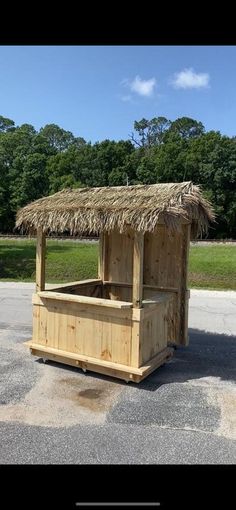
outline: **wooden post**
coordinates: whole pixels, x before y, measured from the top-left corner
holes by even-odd
[[[144,240],[144,234],[137,232],[135,232],[134,239],[133,263],[133,308],[142,308],[143,284],[143,262]]]
[[[108,280],[107,267],[108,269],[108,239],[109,241],[108,233],[102,233],[100,234],[99,245],[99,250],[98,271],[98,278],[100,278],[103,282],[107,280]]]
[[[190,240],[191,227],[190,223],[186,225],[182,225],[183,233],[183,241],[182,258],[181,262],[182,266],[181,285],[180,292],[180,298],[181,302],[180,309],[180,345],[188,345],[189,341],[188,340],[188,318],[189,296],[189,292],[187,288],[188,268],[188,260]]]
[[[42,228],[37,229],[37,235],[36,256],[36,292],[42,291],[45,290],[45,256],[46,238],[44,233],[43,232]]]

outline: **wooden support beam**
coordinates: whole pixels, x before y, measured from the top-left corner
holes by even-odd
[[[144,242],[144,234],[137,232],[135,232],[134,239],[133,263],[133,297],[132,299],[134,308],[142,308],[143,284],[143,264]]]
[[[89,370],[125,380],[127,382],[130,380],[136,383],[140,382],[157,368],[168,361],[173,356],[173,349],[169,347],[165,348],[142,366],[140,367],[131,366],[95,358],[96,357],[87,356],[80,354],[70,352],[60,349],[50,347],[36,343],[32,341],[24,342],[25,346],[29,347],[32,355],[70,365],[80,368],[84,371]]]
[[[33,296],[33,304],[39,304],[38,298],[45,299],[50,299],[55,301],[59,300],[60,301],[75,303],[79,303],[86,304],[94,306],[102,306],[120,309],[126,309],[132,307],[132,303],[124,301],[112,300],[105,299],[79,295],[74,295],[63,293],[52,291],[42,291]]]
[[[99,245],[99,250],[98,271],[98,278],[102,280],[103,281],[107,279],[107,262],[108,242],[108,234],[106,233],[102,233],[100,234]]]
[[[190,241],[191,225],[182,225],[183,233],[183,237],[182,260],[181,259],[182,268],[181,280],[180,295],[180,344],[185,346],[189,344],[188,333],[188,318],[189,296],[189,292],[187,288],[188,266],[188,262]]]
[[[41,227],[37,231],[36,257],[36,292],[43,291],[45,290],[45,258],[46,238]]]

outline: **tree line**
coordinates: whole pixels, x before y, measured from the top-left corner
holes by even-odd
[[[217,217],[217,223],[210,231],[209,238],[236,238],[236,137],[223,136],[219,131],[206,131],[202,123],[188,117],[184,117],[171,121],[163,117],[157,117],[150,120],[144,119],[134,122],[134,130],[127,140],[114,141],[108,139],[93,144],[85,141],[83,137],[78,137],[54,124],[47,124],[38,131],[30,124],[15,125],[13,120],[0,116],[0,232],[9,233],[13,231],[16,213],[19,208],[40,197],[52,194],[66,187],[109,186],[189,181],[201,185],[205,196],[213,203]]]

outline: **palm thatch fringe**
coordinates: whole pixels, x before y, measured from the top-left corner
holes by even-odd
[[[140,232],[153,232],[160,221],[164,221],[167,227],[173,230],[178,229],[183,219],[192,223],[192,233],[195,237],[207,232],[210,223],[216,219],[210,203],[203,197],[199,186],[194,185],[190,182],[179,183],[91,188],[65,189],[53,195],[36,200],[18,211],[16,222],[16,227],[22,231],[32,233],[41,226],[46,234],[69,231],[71,235],[92,234],[98,234],[105,231],[117,230],[122,233],[129,227]]]

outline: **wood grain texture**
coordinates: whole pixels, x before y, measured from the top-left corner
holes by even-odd
[[[78,295],[74,295],[63,293],[56,292],[52,291],[44,291],[36,293],[42,300],[55,300],[76,303],[88,304],[88,305],[105,307],[123,309],[132,307],[132,303],[120,301],[112,300],[108,300],[101,298],[95,298],[86,296]],[[33,298],[33,302],[37,302],[37,297],[36,299],[34,294]]]
[[[45,235],[40,227],[37,231],[36,253],[36,292],[43,291],[45,288],[45,261],[46,243],[46,239]]]
[[[126,234],[121,234],[115,231],[111,232],[108,239],[107,264],[107,271],[106,276],[103,280],[112,281],[119,281],[124,283],[128,283],[132,284],[133,262],[133,248],[134,236],[132,231],[128,230]]]
[[[183,225],[182,228],[183,232],[182,253],[182,269],[181,273],[180,296],[180,335],[179,340],[181,344],[186,346],[189,342],[188,337],[188,318],[189,296],[189,292],[187,288],[188,264],[189,251],[190,241],[190,233],[191,235],[190,229],[191,229],[190,225]]]
[[[133,303],[133,307],[138,308],[142,308],[143,283],[143,265],[144,243],[144,234],[137,232],[135,232],[134,237],[133,260],[133,295],[132,299]]]
[[[132,311],[127,315],[123,309],[113,309],[112,314],[108,314],[107,309],[99,307],[61,301],[54,300],[49,299],[46,306],[34,304],[34,320],[33,341],[39,344],[69,352],[81,354],[99,359],[107,359],[130,366],[131,360],[132,313]]]
[[[24,343],[30,350],[32,355],[74,366],[78,368],[82,368],[84,371],[88,370],[93,371],[124,380],[127,382],[130,381],[138,383],[142,381],[146,377],[157,368],[168,361],[173,354],[173,349],[167,348],[151,359],[148,364],[146,364],[139,368],[126,366],[121,364],[103,360],[98,360],[92,357],[69,353],[65,351],[36,344],[33,342],[29,341]]]

